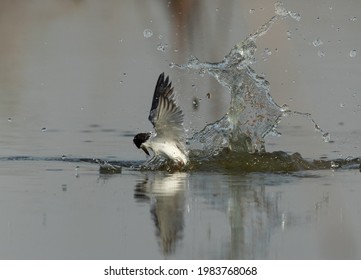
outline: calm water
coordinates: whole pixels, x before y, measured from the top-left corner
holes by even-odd
[[[134,134],[152,129],[147,118],[156,77],[163,71],[170,75],[186,115],[185,126],[196,130],[222,116],[228,107],[230,95],[211,78],[193,73],[169,68],[169,62],[184,63],[190,55],[195,55],[203,61],[219,61],[235,44],[273,16],[273,4],[268,1],[229,1],[226,5],[217,0],[199,4],[153,1],[46,1],[38,0],[30,2],[2,1],[0,5],[0,33],[2,43],[0,49],[0,259],[243,259],[361,259],[361,204],[360,173],[358,169],[311,171],[303,171],[287,174],[251,173],[247,174],[221,171],[177,173],[145,172],[124,168],[120,174],[100,174],[98,164],[68,160],[74,158],[100,158],[106,160],[137,161],[144,160],[144,154],[135,148],[132,141]],[[296,117],[284,118],[279,127],[282,137],[266,137],[266,150],[273,151],[299,152],[308,159],[360,156],[361,131],[359,125],[361,108],[360,63],[361,25],[360,4],[353,1],[323,1],[312,7],[295,1],[285,1],[286,7],[301,14],[301,21],[286,20],[276,24],[258,43],[256,71],[265,74],[271,85],[271,94],[278,104],[287,103],[292,110],[309,112],[321,127],[331,133],[331,143],[325,143],[308,120]],[[152,37],[144,36],[144,29],[152,30]],[[193,108],[194,97],[199,98],[199,107]]]

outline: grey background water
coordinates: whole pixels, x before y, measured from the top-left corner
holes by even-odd
[[[144,154],[133,146],[132,137],[137,132],[152,130],[147,118],[156,77],[163,71],[170,75],[186,115],[185,127],[198,130],[223,115],[228,106],[229,94],[213,79],[190,72],[169,68],[170,62],[183,63],[193,54],[203,61],[218,61],[236,44],[273,16],[273,1],[140,1],[50,0],[21,1],[1,0],[0,5],[0,198],[0,259],[7,259],[134,259],[211,259],[215,258],[282,259],[334,258],[359,259],[361,255],[361,210],[360,171],[351,169],[298,172],[291,174],[228,174],[224,172],[198,172],[167,174],[159,172],[140,172],[125,168],[120,175],[100,175],[97,164],[40,160],[49,157],[80,157],[122,160],[144,160]],[[286,8],[301,14],[301,22],[288,19],[276,23],[268,33],[257,41],[258,49],[255,71],[265,74],[271,85],[271,94],[279,105],[287,103],[291,109],[310,113],[320,126],[331,134],[332,143],[324,143],[310,121],[297,117],[284,118],[279,126],[282,137],[267,136],[267,151],[299,152],[308,159],[359,156],[361,131],[359,126],[361,106],[360,66],[361,26],[361,2],[321,0],[313,4],[291,0],[284,1]],[[8,160],[16,156],[36,156],[36,160]],[[147,39],[144,35],[145,28],[152,30],[153,35]],[[193,108],[193,98],[199,98],[199,107]]]

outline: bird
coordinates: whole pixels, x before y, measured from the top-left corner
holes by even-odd
[[[170,161],[178,166],[183,167],[189,162],[187,149],[185,147],[185,132],[183,124],[184,116],[182,109],[177,104],[176,99],[176,95],[168,76],[165,78],[164,73],[161,73],[156,84],[148,120],[152,123],[155,131],[136,134],[133,141],[137,148],[143,150],[150,157],[150,150],[153,154],[153,157],[149,161],[155,160],[160,157]]]

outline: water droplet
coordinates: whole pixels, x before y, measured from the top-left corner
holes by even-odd
[[[262,57],[263,55],[263,59],[265,62],[268,58],[268,57],[272,55],[272,51],[268,48],[265,48]]]
[[[78,178],[80,177],[78,176],[80,176],[78,172],[79,170],[79,166],[76,166],[75,169],[75,177]]]
[[[165,45],[161,44],[158,44],[157,46],[157,50],[160,51],[165,52],[165,51],[168,46],[168,44],[163,44]]]
[[[301,19],[301,15],[298,13],[289,12],[289,14],[291,17],[292,18],[297,21],[300,21]]]
[[[202,77],[204,77],[204,76],[206,72],[207,71],[203,68],[202,67],[199,71],[199,75]]]
[[[66,158],[66,155],[62,155],[61,158],[63,160],[67,159]]]
[[[340,103],[340,107],[343,108],[345,107],[345,104],[344,103]]]
[[[354,160],[355,158],[352,156],[348,156],[345,158],[346,159],[344,160],[349,162]]]
[[[8,122],[12,122],[12,118],[10,116],[8,119]]]
[[[333,161],[331,161],[331,168],[334,169],[338,168],[339,166],[339,164]]]
[[[323,134],[322,137],[324,142],[329,143],[331,139],[331,137],[329,133],[327,132]]]
[[[270,135],[277,137],[281,137],[282,135],[283,134],[275,129],[273,129],[270,131]]]
[[[163,39],[163,35],[161,33],[158,37],[160,40]]]
[[[264,52],[266,53],[264,54],[271,55],[272,54],[271,50],[269,48],[265,48]]]
[[[318,50],[317,55],[320,57],[324,57],[325,56],[325,52],[324,51]]]
[[[281,111],[286,113],[290,111],[289,106],[287,104],[283,104],[281,107]]]
[[[354,49],[352,50],[351,50],[349,54],[351,58],[352,58],[356,57],[357,53],[358,52]]]
[[[41,132],[43,132],[47,131],[47,128],[45,127],[44,126],[41,130]]]
[[[170,68],[173,68],[177,65],[173,62],[171,62],[169,65]]]
[[[217,13],[219,10],[219,8],[214,9],[216,10]]]
[[[355,22],[359,19],[355,16],[349,19],[349,20],[353,22]]]
[[[122,80],[118,83],[122,84],[124,82]]]
[[[255,9],[250,9],[249,12],[251,14],[255,13]]]
[[[321,38],[318,38],[316,39],[312,42],[313,46],[318,47],[322,45],[323,45],[323,41],[321,40],[319,39]]]
[[[192,101],[193,108],[194,110],[198,109],[199,105],[199,99],[195,97],[194,97]]]
[[[145,38],[149,38],[153,36],[153,31],[150,29],[145,29],[143,32],[143,34]]]
[[[288,15],[288,11],[284,8],[284,4],[280,1],[279,1],[274,4],[275,9],[275,13],[278,15],[282,16],[286,16]]]
[[[291,40],[292,32],[288,30],[289,31],[286,31],[288,41],[289,40]]]

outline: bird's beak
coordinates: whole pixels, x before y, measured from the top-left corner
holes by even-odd
[[[145,149],[147,148],[143,146],[145,145],[141,145],[142,150],[149,156],[150,156],[150,155],[147,149]]]

